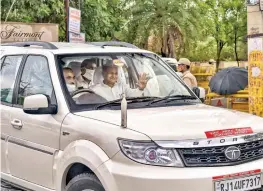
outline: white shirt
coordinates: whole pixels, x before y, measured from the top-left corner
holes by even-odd
[[[103,83],[100,83],[90,88],[95,92],[95,93],[101,96],[107,100],[108,101],[110,101],[122,98],[122,93],[124,90],[126,97],[139,97],[144,95],[144,91],[138,90],[140,89],[132,89],[127,85],[123,85],[120,83],[116,83],[112,88],[109,86]]]

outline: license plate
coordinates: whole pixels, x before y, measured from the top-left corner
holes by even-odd
[[[217,191],[248,191],[256,189],[261,188],[261,177],[260,170],[255,170],[257,171],[251,171],[242,173],[238,173],[233,175],[228,175],[224,176],[216,177],[213,178],[214,182],[214,186],[215,186],[214,190]]]

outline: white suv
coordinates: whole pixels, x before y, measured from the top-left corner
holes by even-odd
[[[166,64],[154,53],[135,48],[115,47],[101,45],[35,42],[20,42],[1,47],[1,179],[27,190],[46,191],[149,191],[257,191],[262,190],[263,178],[263,118],[244,113],[204,105],[198,98]],[[77,86],[76,80],[84,81],[88,87]],[[85,64],[87,60],[91,65]]]

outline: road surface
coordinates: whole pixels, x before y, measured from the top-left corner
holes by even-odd
[[[1,191],[24,191],[18,188],[16,188],[8,184],[1,181]]]

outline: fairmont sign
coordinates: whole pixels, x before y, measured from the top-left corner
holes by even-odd
[[[28,23],[30,24],[24,23],[1,23],[1,31],[0,35],[1,41],[2,43],[6,42],[27,41],[45,41],[49,42],[54,41],[58,41],[58,25],[56,24],[36,23]]]
[[[29,38],[33,38],[37,40],[41,40],[42,37],[45,32],[44,31],[36,32],[24,32],[21,30],[21,26],[7,25],[6,26],[1,32],[1,39],[3,40],[11,38],[20,38],[24,39]]]

